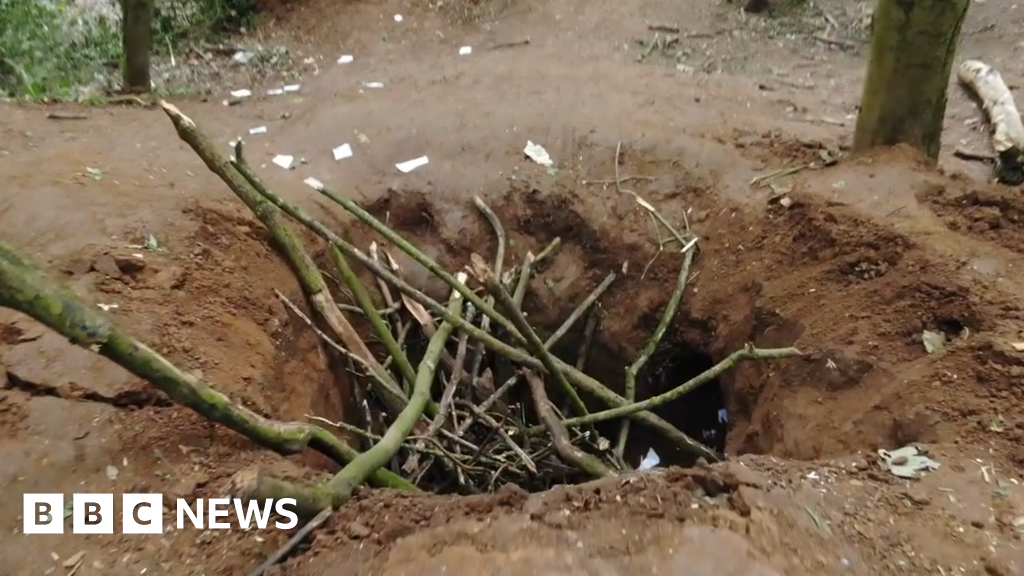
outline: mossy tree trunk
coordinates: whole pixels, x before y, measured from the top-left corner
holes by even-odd
[[[122,90],[127,93],[148,93],[151,88],[151,56],[153,40],[152,24],[154,12],[154,0],[121,0],[122,14],[123,81]]]
[[[854,152],[876,147],[906,143],[920,150],[934,162],[938,159],[950,75],[961,29],[970,0],[878,0],[874,15],[870,58],[854,137]]]

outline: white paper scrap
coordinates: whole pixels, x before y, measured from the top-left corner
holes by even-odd
[[[459,50],[459,55],[470,55],[472,52],[472,47],[470,46],[461,46]]]
[[[267,95],[275,96],[284,94],[284,90],[279,88],[275,88],[277,89],[268,89],[267,91]]]
[[[333,158],[337,161],[353,156],[353,152],[350,144],[346,143],[333,149]]]
[[[262,134],[267,133],[268,130],[266,126],[258,126],[256,127],[250,128],[249,132],[251,135],[258,134]]]
[[[394,17],[395,22],[402,22],[403,20],[403,16],[399,14],[395,14]]]
[[[380,88],[384,87],[384,84],[380,82],[363,82],[363,86],[367,88]]]
[[[294,157],[290,155],[278,155],[273,158],[273,163],[285,169],[290,169],[294,160]]]
[[[530,141],[529,141],[524,149],[524,153],[535,162],[546,167],[551,167],[553,162],[548,153],[543,147]]]
[[[324,188],[324,184],[317,179],[312,177],[307,177],[303,182],[307,185],[321,192]]]
[[[353,62],[354,58],[353,55],[343,55],[338,59],[337,63],[340,64],[347,64]]]
[[[636,470],[643,471],[651,469],[658,465],[660,462],[660,458],[656,452],[651,448],[646,455]]]
[[[230,95],[235,98],[245,98],[251,96],[251,91],[247,89],[241,89],[235,90],[230,92]]]
[[[428,156],[422,156],[414,159],[396,164],[396,168],[403,173],[408,173],[420,167],[429,163]]]
[[[300,86],[299,84],[296,84],[292,85],[287,85],[283,87],[283,91],[287,93],[289,93],[296,92],[300,90]]]

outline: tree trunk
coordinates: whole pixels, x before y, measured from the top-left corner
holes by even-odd
[[[933,161],[937,161],[941,143],[941,136],[947,99],[947,90],[957,43],[970,0],[879,0],[874,14],[871,53],[857,122],[853,148],[856,153],[873,147],[907,143],[917,148]]]
[[[124,62],[123,67],[123,91],[127,93],[147,93],[151,90],[150,61],[153,41],[152,26],[154,7],[154,0],[122,0],[122,42]]]

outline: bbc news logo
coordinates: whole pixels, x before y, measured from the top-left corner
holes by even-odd
[[[115,534],[115,494],[73,494],[70,506],[65,509],[64,494],[46,494],[32,493],[23,496],[24,534],[63,534],[69,507],[73,534]],[[289,498],[245,502],[239,499],[221,498],[197,499],[192,507],[185,499],[177,498],[176,503],[176,529],[185,529],[186,520],[198,529],[229,529],[233,527],[227,520],[233,512],[241,529],[248,530],[252,525],[266,530],[274,513],[281,518],[273,523],[275,528],[286,530],[298,526],[298,517],[295,512],[296,500]],[[164,498],[162,494],[126,493],[121,496],[122,507],[121,514],[122,534],[162,534],[164,530]]]

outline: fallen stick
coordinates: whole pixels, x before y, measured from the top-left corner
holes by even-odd
[[[1024,182],[1024,168],[1021,164],[1021,154],[1024,149],[1024,126],[1012,95],[998,71],[983,62],[976,60],[967,60],[959,66],[957,76],[959,81],[980,99],[991,126],[993,148],[998,156],[998,160],[995,172],[998,182],[1010,185],[1018,185]]]
[[[337,307],[318,268],[291,230],[287,223],[280,218],[281,214],[254,183],[259,179],[248,180],[229,160],[225,158],[199,129],[195,122],[170,103],[162,100],[158,103],[173,124],[180,139],[190,146],[200,158],[257,217],[271,233],[276,243],[293,269],[304,293],[319,317],[325,321],[335,336],[349,350],[364,360],[377,374],[380,382],[392,380],[389,373],[381,367],[354,328]],[[376,390],[381,398],[393,413],[398,413],[408,401],[397,385],[392,382],[394,387]]]
[[[65,337],[72,343],[104,356],[138,377],[160,389],[172,400],[282,455],[297,454],[310,447],[342,465],[351,462],[360,454],[327,430],[309,424],[293,422],[287,423],[267,419],[236,403],[198,379],[180,370],[153,350],[118,328],[77,296],[51,279],[33,262],[22,257],[10,246],[0,240],[0,305],[24,313]],[[416,490],[413,485],[400,477],[385,470],[377,470],[370,479],[377,486]]]
[[[581,426],[622,417],[626,417],[644,410],[650,410],[679,398],[697,388],[717,378],[741,361],[779,359],[803,355],[797,348],[758,349],[749,344],[733,353],[711,368],[671,390],[646,400],[579,417],[568,419],[563,422],[567,427]],[[536,426],[527,430],[526,434],[536,434],[543,431],[543,427]]]
[[[616,277],[615,273],[609,273],[606,277],[573,311],[570,315],[563,323],[544,343],[544,347],[548,349],[552,348],[593,305],[607,290]]]
[[[494,213],[483,201],[479,196],[474,196],[474,204],[484,215],[492,227],[496,235],[498,243],[494,269],[497,276],[501,278],[506,246],[506,235],[500,221]],[[474,346],[470,369],[468,373],[470,389],[476,386],[485,351],[482,343],[478,342]],[[481,321],[481,329],[489,333],[491,317],[484,315]],[[488,296],[486,302],[493,307],[494,301],[494,296]]]
[[[531,371],[525,369],[521,374],[528,382],[538,416],[551,435],[553,444],[557,453],[566,463],[570,464],[596,478],[602,478],[614,476],[614,472],[603,464],[596,456],[585,452],[571,443],[567,429],[555,414],[544,388],[544,381]]]
[[[366,317],[371,326],[395,364],[403,380],[411,387],[415,379],[415,370],[382,316],[377,311],[375,306],[366,289],[344,257],[336,247],[330,246],[329,254],[345,284],[349,289],[353,298]],[[387,389],[395,382],[390,379],[379,382],[382,389]],[[425,412],[432,417],[436,411],[432,408]],[[377,372],[376,368],[372,363],[369,367],[371,371]],[[240,155],[236,154],[237,162],[241,162]]]
[[[88,116],[81,114],[70,113],[56,112],[50,112],[47,116],[48,119],[59,120],[84,120],[88,119]]]
[[[683,262],[680,267],[675,287],[667,303],[657,326],[638,356],[626,372],[624,388],[624,396],[627,402],[631,403],[635,401],[636,380],[639,373],[650,358],[657,350],[665,333],[674,319],[689,279],[697,238],[692,238],[683,248]],[[629,420],[625,419],[621,425],[615,451],[616,457],[623,458],[629,432]]]
[[[971,161],[992,162],[998,161],[998,156],[994,154],[990,153],[976,151],[960,146],[959,146],[953,150],[953,155],[958,158]]]
[[[296,532],[290,539],[265,561],[252,571],[248,576],[262,576],[267,570],[283,561],[296,550],[301,543],[318,527],[328,519],[333,512],[333,510],[329,508],[323,510]]]
[[[585,370],[594,336],[603,315],[602,309],[593,307],[588,315],[587,321],[584,327],[583,336],[577,355],[577,359],[574,367],[581,372]]]

